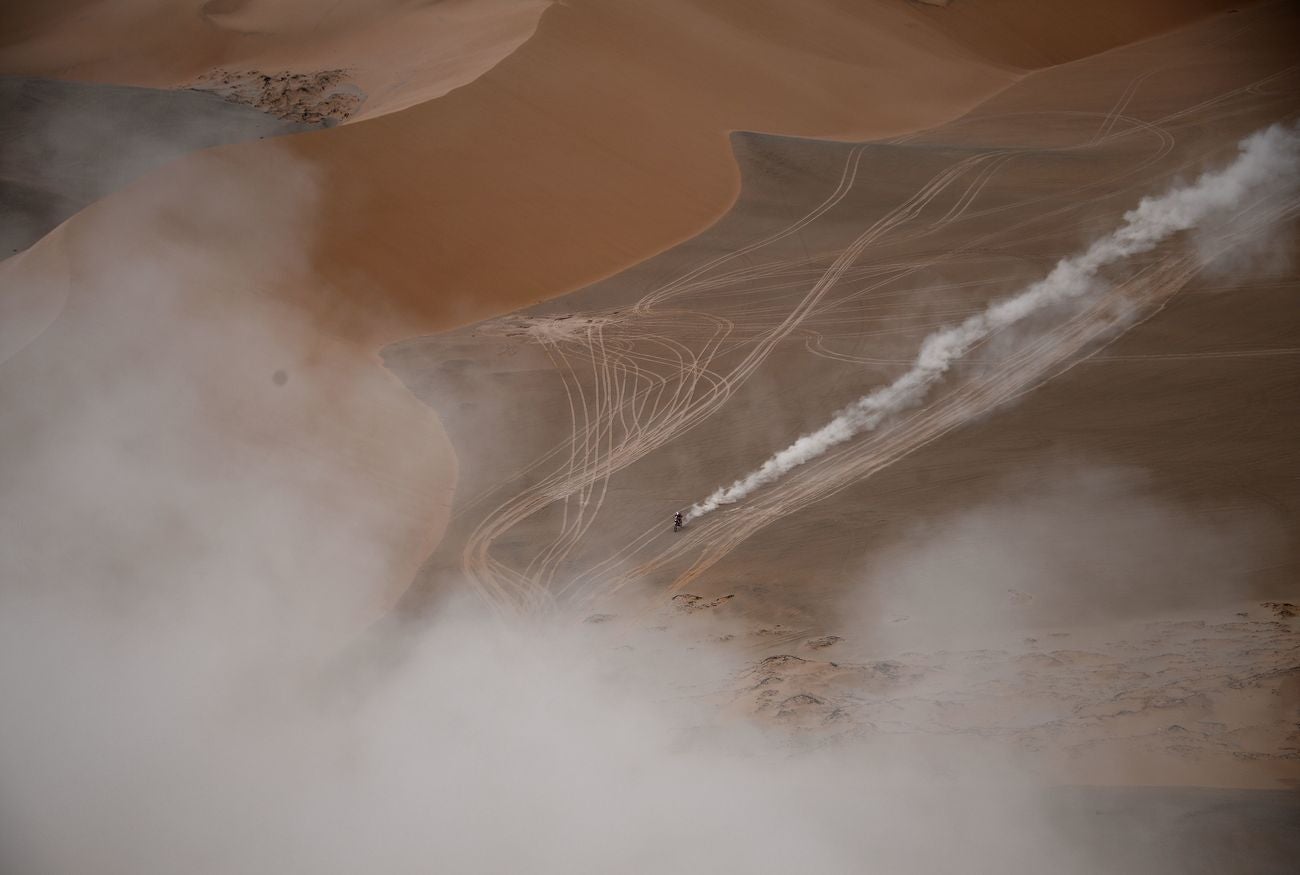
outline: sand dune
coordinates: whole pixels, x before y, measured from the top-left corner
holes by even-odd
[[[317,270],[324,276],[347,278],[346,300],[322,302],[334,332],[356,332],[347,307],[392,315],[395,325],[382,336],[459,324],[555,295],[611,273],[696,232],[725,211],[739,189],[726,135],[733,130],[856,138],[904,133],[952,117],[1015,80],[1019,67],[1079,57],[1202,13],[1213,4],[1146,3],[1141,16],[1116,3],[1088,19],[1107,23],[1078,28],[1071,17],[1041,12],[1043,4],[967,3],[937,10],[878,0],[851,8],[825,0],[800,6],[675,2],[652,4],[587,0],[548,7],[536,33],[521,45],[541,9],[536,5],[483,2],[421,7],[335,3],[319,21],[274,4],[180,4],[161,17],[138,5],[84,4],[73,10],[19,13],[11,32],[24,35],[0,53],[0,68],[24,72],[153,84],[182,84],[212,71],[344,70],[366,96],[359,117],[378,115],[474,82],[436,101],[293,143],[299,154],[319,167],[326,183]],[[116,33],[139,49],[104,60],[97,46]],[[252,165],[261,159],[252,146],[233,154]]]
[[[1004,337],[946,381],[938,397],[752,494],[739,505],[672,534],[670,514],[749,471],[840,407],[906,370],[922,338],[1039,279],[1060,259],[1110,231],[1141,198],[1231,159],[1239,138],[1297,113],[1291,8],[1278,3],[1210,20],[1128,48],[1030,75],[961,118],[910,137],[857,145],[752,134],[733,138],[745,182],[735,209],[707,232],[629,271],[538,307],[385,348],[385,362],[442,415],[463,460],[456,516],[405,605],[415,612],[472,582],[484,598],[506,610],[580,612],[681,625],[716,613],[722,646],[761,658],[830,648],[925,666],[983,659],[973,649],[945,655],[967,636],[1004,628],[1047,643],[995,658],[1012,698],[1053,700],[1028,728],[968,725],[968,720],[1019,721],[1007,705],[955,704],[925,718],[959,733],[987,731],[1017,745],[1077,732],[1079,775],[1128,774],[1147,755],[1148,779],[1263,784],[1290,776],[1289,724],[1269,702],[1289,695],[1297,632],[1264,613],[1237,625],[1231,615],[1243,600],[1294,599],[1298,465],[1287,407],[1296,395],[1295,270],[1255,243],[1208,267],[1197,258],[1250,231],[1283,249],[1294,236],[1295,197],[1241,211],[1208,242],[1183,237],[1127,263],[1097,308],[1127,314],[1119,321],[1067,310],[1022,341]],[[1097,667],[1047,638],[1064,623],[1115,623],[1151,619],[1098,688],[1068,690]],[[809,711],[813,723],[862,729],[902,706],[894,701],[841,708],[818,687],[768,681],[792,715]],[[865,586],[872,596],[863,613],[879,623],[850,641],[845,599]],[[1215,700],[1181,705],[1139,675],[1157,674]],[[1099,708],[1119,691],[1136,729],[1099,712],[1072,724],[1074,708]],[[1231,656],[1233,676],[1268,678],[1244,691],[1217,687]],[[1215,610],[1206,626],[1161,626],[1172,614]],[[1165,648],[1179,656],[1152,670]]]
[[[1060,20],[1050,15],[983,17],[974,9],[956,21],[944,18],[950,11],[875,2],[848,7],[830,1],[798,4],[573,2],[549,9],[533,39],[473,84],[436,102],[327,136],[298,138],[294,146],[327,173],[331,193],[320,270],[356,277],[356,293],[379,307],[402,307],[410,324],[445,327],[546,298],[612,272],[693,234],[724,211],[736,195],[738,181],[726,138],[734,130],[852,138],[893,135],[941,122],[1015,80],[1015,68]],[[1204,8],[1164,3],[1150,7],[1150,20],[1120,16],[1110,38],[1134,37]],[[1098,32],[1063,28],[1046,40],[1058,60],[1106,47]]]

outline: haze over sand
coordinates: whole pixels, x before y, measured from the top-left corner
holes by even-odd
[[[207,77],[251,105],[316,113],[337,86],[365,99],[340,127],[183,157],[93,204],[0,268],[0,870],[22,873],[445,872],[1290,872],[1298,852],[1300,456],[1293,438],[1300,344],[1293,249],[1297,206],[1289,176],[1100,271],[1090,294],[987,337],[911,408],[674,534],[670,514],[741,476],[848,403],[906,373],[925,337],[1027,287],[1119,226],[1138,203],[1230,165],[1251,133],[1293,136],[1298,115],[1294,6],[1272,2],[1214,15],[1215,3],[763,2],[190,2],[139,2],[7,6],[0,71],[169,87]]]
[[[206,93],[70,82],[37,78],[0,76],[0,256],[7,257],[31,245],[84,207],[184,154],[212,146],[279,135],[308,129],[304,124],[286,121]]]

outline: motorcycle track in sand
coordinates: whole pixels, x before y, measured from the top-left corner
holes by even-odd
[[[565,437],[542,453],[468,481],[451,529],[416,590],[456,575],[502,611],[546,613],[563,604],[589,609],[648,581],[651,604],[677,594],[747,540],[775,522],[849,487],[1085,361],[1127,330],[1158,314],[1218,254],[1297,214],[1296,200],[1265,199],[1237,217],[1232,232],[1198,248],[1183,238],[1127,261],[1113,286],[1061,320],[1010,344],[985,343],[934,391],[927,404],[803,466],[743,501],[673,534],[668,513],[639,521],[610,504],[628,488],[615,477],[684,439],[718,441],[712,421],[755,377],[799,354],[801,375],[823,363],[862,368],[860,390],[887,381],[927,332],[968,316],[1041,274],[1057,258],[1077,248],[1080,227],[1099,237],[1141,198],[1218,164],[1241,135],[1294,114],[1296,68],[1277,55],[1256,58],[1244,82],[1234,58],[1269,18],[1262,12],[1232,32],[1201,39],[1199,62],[1222,82],[1214,94],[1172,105],[1160,83],[1185,73],[1187,43],[1200,37],[1197,29],[1114,52],[1132,68],[1106,109],[1077,109],[1048,82],[1035,91],[1033,77],[974,113],[942,128],[878,144],[842,145],[744,135],[737,142],[789,177],[766,182],[770,189],[798,180],[798,154],[837,155],[830,188],[774,228],[767,215],[746,242],[733,233],[748,206],[743,195],[733,214],[692,243],[731,234],[710,257],[698,258],[689,244],[597,286],[540,307],[443,335],[403,342],[384,351],[389,364],[411,385],[409,352],[437,360],[443,347],[511,355],[526,345],[541,353],[560,382],[558,400]],[[1050,72],[1061,79],[1093,73],[1105,56]],[[701,494],[742,469],[681,486]],[[989,130],[1008,131],[1025,142],[989,143]],[[646,286],[646,279],[678,265],[675,276]],[[1288,354],[1284,349],[1245,351],[1241,355]],[[827,399],[822,417],[839,406]]]

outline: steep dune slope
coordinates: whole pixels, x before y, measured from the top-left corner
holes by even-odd
[[[533,39],[474,84],[433,103],[349,129],[295,139],[295,148],[323,168],[330,181],[320,271],[356,279],[355,295],[379,308],[403,305],[415,325],[438,326],[461,323],[547,297],[613,271],[695,232],[722,213],[736,195],[738,180],[725,135],[737,129],[829,137],[886,136],[936,124],[1015,80],[1011,64],[1023,61],[1048,31],[1055,58],[1073,57],[1106,44],[1095,29],[1071,45],[1054,18],[1039,11],[1021,21],[1003,4],[1001,18],[984,20],[977,4],[958,20],[946,19],[952,10],[919,8],[891,2],[849,4],[827,0],[803,4],[675,1],[652,4],[579,0],[549,9]],[[1155,4],[1148,20],[1124,16],[1109,38],[1147,34],[1155,25],[1200,12],[1206,5]]]
[[[904,9],[868,3],[851,15],[830,2],[774,7],[747,20],[736,5],[675,1],[655,4],[583,3],[551,8],[534,39],[474,84],[433,103],[318,137],[295,138],[293,148],[321,168],[328,182],[319,272],[354,279],[354,294],[377,310],[396,305],[409,309],[402,321],[425,327],[460,323],[534,301],[610,272],[699,229],[727,207],[738,183],[726,136],[731,129],[750,128],[816,135],[886,135],[932,124],[1012,81],[1013,74],[961,53],[959,45],[919,28]]]

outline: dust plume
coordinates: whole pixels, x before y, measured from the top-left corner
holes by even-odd
[[[1207,171],[1189,185],[1176,187],[1161,195],[1145,198],[1124,216],[1123,225],[1079,254],[1062,259],[1047,276],[1014,296],[991,303],[987,309],[957,325],[928,335],[910,368],[895,381],[868,394],[837,413],[831,421],[777,453],[756,470],[692,506],[686,514],[687,521],[700,518],[722,506],[732,504],[861,433],[875,429],[892,416],[921,404],[929,391],[964,356],[997,333],[1022,323],[1029,317],[1065,303],[1090,297],[1109,287],[1102,271],[1130,257],[1151,251],[1177,233],[1192,230],[1210,219],[1224,217],[1264,198],[1292,196],[1299,180],[1300,136],[1295,129],[1275,125],[1241,141],[1237,159],[1223,170]]]

